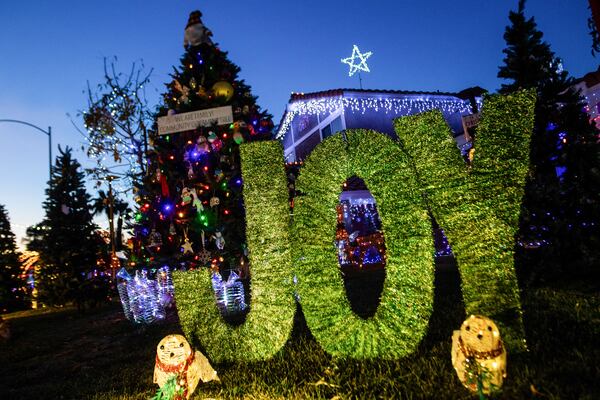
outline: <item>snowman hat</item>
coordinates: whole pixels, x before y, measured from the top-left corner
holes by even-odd
[[[195,10],[190,13],[187,25],[186,24],[186,28],[190,26],[201,22],[202,13],[198,10]]]

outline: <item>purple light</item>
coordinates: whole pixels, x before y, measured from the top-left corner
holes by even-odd
[[[169,214],[173,207],[174,206],[170,203],[167,202],[163,204],[162,209],[165,214]]]

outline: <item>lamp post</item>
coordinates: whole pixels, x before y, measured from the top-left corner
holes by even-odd
[[[18,120],[10,119],[0,119],[0,122],[4,122],[15,123],[29,126],[40,131],[48,136],[48,143],[49,165],[49,176],[50,182],[52,177],[52,133],[50,125],[46,131],[39,127],[35,125],[28,122]]]
[[[115,234],[114,229],[114,200],[112,186],[112,181],[120,178],[115,175],[108,175],[103,178],[108,182],[109,221],[109,231],[111,247],[111,268],[113,281],[115,279],[116,267],[119,266],[118,261],[116,254]]]

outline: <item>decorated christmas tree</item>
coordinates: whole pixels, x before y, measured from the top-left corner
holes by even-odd
[[[270,115],[260,109],[248,85],[238,77],[240,68],[229,60],[227,56],[212,39],[212,33],[202,24],[200,11],[193,11],[185,29],[184,52],[179,67],[175,68],[157,116],[157,123],[151,137],[151,149],[148,154],[148,173],[138,193],[139,212],[136,216],[137,224],[134,238],[134,261],[137,266],[155,268],[167,265],[173,268],[189,268],[212,267],[215,272],[234,271],[242,278],[248,278],[248,263],[245,239],[245,226],[239,146],[241,142],[270,139],[273,126]]]
[[[511,25],[507,26],[504,36],[506,43],[504,63],[499,70],[498,77],[509,80],[501,89],[500,93],[508,93],[521,89],[535,88],[538,96],[536,105],[535,125],[531,141],[531,169],[524,200],[520,231],[520,249],[519,256],[523,258],[523,271],[529,280],[542,279],[576,273],[597,272],[597,266],[600,259],[600,227],[597,222],[600,217],[600,146],[598,140],[598,133],[590,123],[579,94],[573,88],[574,81],[563,68],[560,60],[543,39],[543,33],[538,30],[535,20],[525,16],[525,0],[520,0],[518,10],[509,14]]]

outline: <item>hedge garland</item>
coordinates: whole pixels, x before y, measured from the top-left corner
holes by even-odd
[[[395,127],[401,144],[411,157],[434,217],[445,231],[457,260],[461,274],[463,296],[467,313],[485,315],[497,321],[507,344],[513,350],[525,349],[519,291],[514,265],[514,250],[520,210],[529,163],[529,143],[534,121],[535,91],[522,91],[508,96],[493,95],[485,98],[482,116],[475,143],[474,159],[471,170],[467,167],[455,145],[448,127],[439,111],[433,111],[418,115],[403,117],[395,120]]]
[[[292,329],[295,308],[293,293],[290,251],[288,195],[282,148],[280,142],[255,142],[242,144],[240,150],[244,187],[243,194],[246,211],[246,230],[251,272],[251,298],[250,311],[243,325],[234,327],[224,322],[216,305],[209,272],[202,270],[174,273],[175,296],[182,329],[188,338],[195,337],[204,348],[211,359],[216,362],[231,361],[256,361],[270,358],[283,347]]]
[[[301,171],[295,187],[304,195],[297,198],[294,213],[293,246],[293,259],[298,281],[297,289],[304,314],[310,330],[322,347],[332,355],[359,359],[370,358],[394,359],[407,355],[414,351],[427,329],[433,303],[433,245],[430,221],[414,174],[406,156],[395,142],[383,134],[364,130],[350,130],[327,138],[309,155]],[[386,276],[380,304],[375,315],[367,320],[359,318],[351,309],[344,288],[334,243],[336,227],[336,209],[344,180],[354,175],[361,177],[375,199],[382,222],[387,252]]]

